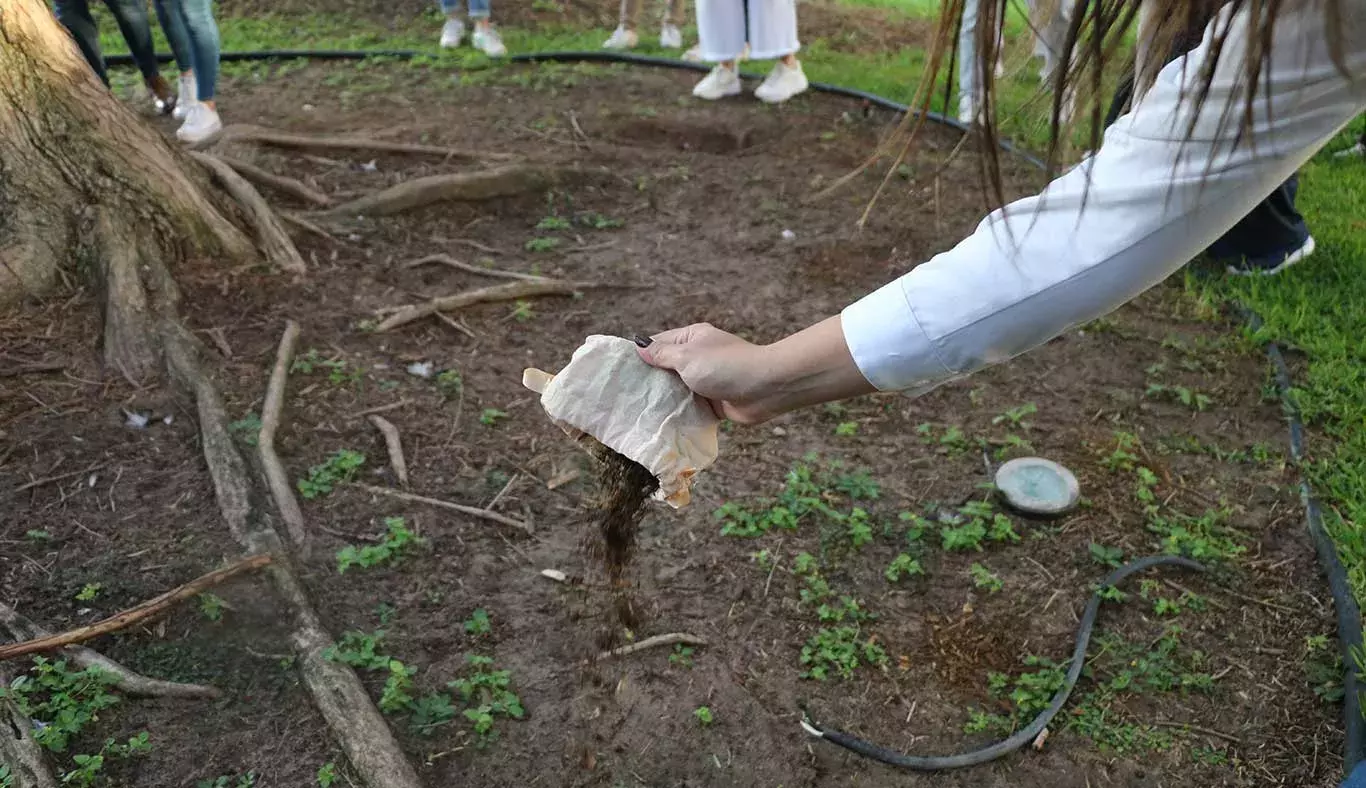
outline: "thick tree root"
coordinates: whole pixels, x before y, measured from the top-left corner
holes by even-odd
[[[481,201],[541,191],[563,179],[568,172],[564,170],[523,165],[509,165],[480,171],[429,176],[414,179],[340,205],[332,209],[328,215],[335,217],[393,215],[443,201]]]
[[[367,420],[380,431],[385,441],[392,469],[399,484],[406,489],[409,485],[406,462],[402,447],[401,437],[397,428],[389,421],[378,415],[370,415]]]
[[[299,335],[299,326],[293,321],[288,321],[277,352],[277,357],[268,385],[266,397],[262,409],[262,424],[258,437],[258,451],[270,490],[292,541],[301,550],[305,549],[307,538],[302,512],[293,494],[289,479],[275,450],[275,435],[279,425],[285,396],[289,372]]]
[[[519,158],[510,154],[502,154],[485,151],[472,151],[442,146],[400,143],[364,138],[342,137],[319,137],[286,133],[255,126],[234,124],[225,128],[218,141],[244,142],[291,149],[322,150],[361,150],[384,153],[427,155],[476,161],[507,161]]]
[[[257,240],[269,263],[289,272],[301,275],[306,272],[306,266],[292,240],[269,205],[254,187],[224,162],[213,156],[202,153],[190,153],[193,157],[210,171],[216,180],[244,209],[257,232]]]
[[[453,295],[435,298],[425,303],[409,305],[399,308],[379,323],[376,330],[381,332],[390,330],[428,316],[477,304],[551,295],[570,296],[582,290],[607,288],[624,286],[605,283],[575,282],[552,279],[539,278],[532,280],[518,281],[465,291]]]
[[[0,764],[9,767],[13,788],[58,788],[58,782],[46,760],[41,746],[32,738],[33,722],[19,710],[16,704],[8,697],[0,697]],[[0,687],[8,688],[12,676],[0,665]]]
[[[166,681],[143,676],[90,648],[75,645],[63,647],[59,652],[62,658],[82,669],[94,668],[113,679],[115,688],[130,696],[157,698],[197,699],[218,698],[221,694],[215,687]],[[51,633],[6,604],[0,603],[0,627],[15,641],[29,640],[49,637]]]
[[[257,186],[267,187],[291,196],[318,208],[329,208],[334,202],[331,198],[296,179],[272,173],[247,162],[219,155],[218,159],[229,166],[246,180]]]
[[[58,634],[6,645],[0,647],[0,661],[12,659],[30,654],[48,652],[123,630],[138,623],[161,615],[178,603],[195,596],[240,574],[268,565],[272,560],[270,555],[258,554],[243,559],[229,566],[209,573],[129,609],[90,625]]]

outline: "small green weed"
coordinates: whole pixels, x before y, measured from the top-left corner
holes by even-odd
[[[476,637],[486,635],[491,633],[491,622],[487,612],[482,608],[478,608],[473,611],[470,618],[463,622],[465,632]]]
[[[353,567],[369,568],[380,565],[397,563],[402,556],[425,541],[408,528],[404,517],[385,517],[386,531],[378,543],[359,547],[350,545],[339,550],[336,556],[339,575]]]
[[[1316,696],[1326,703],[1337,703],[1344,698],[1343,676],[1343,659],[1329,636],[1325,635],[1306,636],[1303,663],[1306,679]]]
[[[1035,404],[1031,402],[1007,410],[1003,413],[994,417],[991,421],[993,425],[1009,424],[1012,429],[1021,429],[1028,430],[1033,425],[1025,419],[1038,412]]]
[[[221,620],[225,606],[224,600],[211,592],[204,592],[198,596],[200,614],[207,620],[213,622],[217,622]]]
[[[387,666],[388,673],[378,706],[381,711],[387,714],[396,714],[406,711],[413,701],[411,691],[413,686],[412,677],[416,672],[416,668],[409,667],[397,659],[390,659]]]
[[[231,775],[225,775],[209,780],[201,780],[196,783],[196,788],[254,788],[256,784],[256,773],[250,771],[239,776]]]
[[[248,446],[256,446],[262,425],[260,418],[256,413],[252,412],[242,418],[229,424],[229,433]]]
[[[363,368],[351,367],[344,360],[322,358],[316,349],[310,349],[302,356],[296,357],[289,372],[310,375],[317,370],[326,370],[329,382],[336,385],[359,383],[364,373]]]
[[[823,681],[833,673],[847,680],[852,679],[856,670],[861,666],[884,667],[889,660],[886,653],[873,637],[863,637],[856,625],[819,629],[801,649],[800,662],[806,668],[801,677]]]
[[[619,228],[625,225],[624,220],[607,216],[600,213],[593,212],[577,215],[576,220],[581,224],[596,230],[602,230]]]
[[[435,384],[438,391],[444,400],[448,401],[459,397],[463,390],[463,380],[461,374],[455,370],[444,370],[435,377]]]
[[[985,590],[989,593],[994,593],[1003,589],[1003,581],[981,564],[973,563],[970,568],[969,572],[975,587],[979,589]]]
[[[11,698],[25,716],[48,723],[34,731],[33,737],[36,742],[52,752],[65,752],[71,740],[99,719],[100,712],[117,704],[120,698],[108,691],[116,681],[96,667],[78,671],[69,669],[65,661],[52,661],[42,657],[35,657],[29,672],[12,680],[8,688],[0,687],[0,698]]]
[[[835,435],[841,437],[849,437],[857,434],[859,427],[859,423],[852,421],[838,423],[833,431]]]
[[[540,231],[555,231],[568,230],[572,227],[571,223],[568,219],[558,216],[546,216],[539,221],[534,228]]]
[[[1102,462],[1106,468],[1112,471],[1133,470],[1140,458],[1134,453],[1139,447],[1139,439],[1132,433],[1117,431],[1114,435],[1116,442],[1116,447],[1109,455],[1103,458]]]
[[[74,597],[76,601],[88,602],[96,599],[100,594],[103,589],[102,583],[86,583],[83,587]]]
[[[321,464],[310,467],[307,477],[299,480],[296,485],[302,497],[309,500],[331,493],[337,485],[349,482],[367,459],[362,453],[342,448],[336,452]]]
[[[941,527],[941,544],[943,549],[947,551],[964,550],[973,550],[982,551],[981,542],[987,533],[984,521],[979,518],[973,518],[965,522],[960,518],[961,525],[945,525]]]
[[[336,767],[333,762],[326,762],[317,772],[316,778],[319,788],[331,788],[338,779]]]
[[[479,420],[482,425],[489,427],[494,427],[501,421],[507,418],[509,414],[504,411],[493,408],[486,408],[481,411]]]
[[[467,655],[466,660],[472,671],[468,675],[450,683],[449,687],[459,695],[466,707],[463,714],[473,725],[473,729],[480,743],[484,744],[496,737],[495,720],[500,716],[521,719],[525,714],[520,698],[510,690],[511,678],[510,670],[493,670],[493,659],[476,655]]]
[[[714,721],[714,717],[710,708],[706,706],[700,706],[694,710],[693,715],[698,722],[703,727],[710,726]]]
[[[1181,385],[1169,385],[1158,383],[1150,383],[1145,392],[1146,397],[1154,399],[1161,399],[1178,402],[1187,407],[1199,412],[1207,410],[1213,403],[1212,397]]]
[[[1089,552],[1092,560],[1101,565],[1116,568],[1120,567],[1122,563],[1124,555],[1124,551],[1120,548],[1110,547],[1092,542],[1089,546]]]
[[[25,540],[31,543],[36,544],[46,543],[51,541],[52,537],[49,531],[37,529],[30,529],[25,532]]]
[[[369,634],[353,630],[344,632],[339,642],[325,649],[323,655],[325,659],[369,670],[377,670],[386,668],[391,660],[382,650],[385,633],[382,629]]]
[[[845,521],[851,546],[857,549],[873,541],[873,534],[868,514],[864,509],[855,507]]]
[[[693,667],[693,660],[694,648],[680,644],[676,644],[669,656],[669,664],[689,669]]]
[[[120,743],[113,739],[107,739],[99,753],[94,755],[78,754],[71,756],[76,768],[63,774],[61,778],[62,784],[79,786],[85,788],[96,784],[106,762],[113,758],[126,759],[145,754],[151,750],[148,733],[144,731],[124,743]]]
[[[904,577],[909,577],[915,575],[923,575],[924,573],[919,561],[904,552],[895,557],[884,571],[884,575],[888,581],[894,583],[898,582]]]
[[[532,303],[527,300],[519,300],[515,302],[513,311],[510,313],[510,317],[517,322],[527,322],[534,318],[534,312]]]
[[[449,695],[442,693],[430,693],[410,703],[408,710],[411,716],[409,721],[412,728],[422,735],[430,735],[436,728],[448,723],[456,717],[458,712]]]
[[[525,244],[525,250],[533,252],[547,252],[557,248],[561,243],[561,239],[554,237],[537,237],[528,240]]]

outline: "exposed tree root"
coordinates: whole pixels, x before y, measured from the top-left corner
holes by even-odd
[[[706,646],[710,644],[706,639],[686,633],[677,632],[653,636],[640,641],[601,653],[598,657],[599,661],[615,657],[625,656],[652,648],[679,644],[688,645]]]
[[[251,184],[220,159],[210,155],[198,152],[189,154],[211,171],[216,180],[244,209],[257,232],[257,240],[269,263],[297,275],[306,273],[306,266],[296,247],[271,208]]]
[[[327,240],[333,244],[340,245],[341,241],[330,233],[316,224],[303,218],[288,212],[279,212],[278,215],[282,221],[300,228],[310,233]]]
[[[258,449],[267,481],[291,540],[301,551],[305,549],[307,539],[302,512],[292,491],[288,477],[275,450],[275,435],[280,422],[290,368],[299,336],[299,326],[292,320],[287,322],[277,353],[276,361],[269,380],[258,438]]]
[[[271,564],[271,555],[258,554],[243,559],[227,567],[209,573],[129,609],[90,625],[62,633],[11,644],[0,646],[0,660],[7,660],[30,654],[52,651],[125,629],[135,624],[163,614],[177,603],[194,596],[235,576]]]
[[[558,182],[568,173],[564,170],[517,164],[471,172],[435,175],[414,179],[337,206],[328,213],[336,217],[393,215],[443,201],[481,201],[540,191]]]
[[[246,142],[291,149],[326,150],[365,150],[375,152],[439,156],[445,158],[457,158],[475,161],[509,161],[519,158],[513,155],[482,151],[469,151],[457,148],[393,142],[366,138],[344,137],[319,137],[286,133],[255,126],[237,124],[226,127],[219,141]]]
[[[272,173],[247,162],[219,155],[218,159],[229,166],[246,180],[257,186],[264,186],[289,195],[319,208],[329,208],[334,202],[331,198],[296,179]]]
[[[8,696],[0,697],[0,763],[8,767],[14,788],[58,788],[58,782],[46,760],[41,746],[32,737],[33,723]],[[0,687],[8,688],[12,676],[0,665]]]
[[[380,322],[375,330],[382,332],[390,330],[428,316],[477,304],[551,295],[570,296],[582,290],[607,288],[624,286],[606,283],[578,282],[542,278],[537,280],[519,281],[461,292],[453,295],[435,298],[425,303],[408,305],[398,309]]]
[[[370,415],[367,420],[380,431],[384,438],[391,465],[399,484],[406,489],[408,485],[407,469],[400,435],[396,427],[390,422],[378,415]]]
[[[142,697],[192,699],[212,699],[222,695],[217,689],[210,686],[172,682],[150,678],[137,673],[92,649],[75,645],[63,647],[60,651],[63,658],[82,669],[96,668],[114,680],[114,687],[128,695]],[[6,604],[0,603],[0,627],[15,641],[29,640],[48,637],[52,634]]]
[[[473,274],[495,278],[502,278],[526,281],[547,281],[546,277],[532,274],[481,267],[462,262],[446,254],[438,253],[414,260],[401,266],[406,269],[432,264],[440,264]]]
[[[531,529],[528,523],[480,508],[366,484],[357,484],[351,485],[373,494],[386,496],[445,509],[517,528],[523,532],[530,533]]]

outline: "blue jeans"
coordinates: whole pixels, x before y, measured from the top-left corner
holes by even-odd
[[[141,0],[105,0],[145,81],[150,82],[159,76],[146,4]],[[58,19],[73,37],[87,62],[105,84],[109,84],[105,62],[100,48],[98,29],[90,11],[88,0],[56,0],[54,10]]]
[[[468,16],[473,19],[487,19],[490,15],[490,0],[467,0]],[[439,0],[442,11],[448,16],[453,16],[459,13],[461,9],[461,0]]]
[[[202,102],[214,100],[219,67],[220,41],[218,28],[212,12],[212,0],[155,0],[156,11],[181,73],[193,71],[196,79],[197,99]]]

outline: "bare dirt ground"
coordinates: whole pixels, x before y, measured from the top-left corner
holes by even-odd
[[[513,69],[460,76],[399,67],[307,68],[263,82],[229,84],[234,119],[302,133],[351,133],[517,155],[575,172],[547,191],[328,224],[336,239],[295,236],[311,270],[302,283],[270,270],[229,270],[209,259],[179,271],[189,323],[218,351],[219,382],[248,442],[285,320],[301,323],[303,365],[292,376],[278,451],[296,480],[341,449],[365,455],[357,481],[397,488],[380,435],[360,414],[379,407],[402,433],[412,491],[525,519],[532,533],[343,486],[303,504],[315,548],[300,570],[330,632],[383,632],[382,652],[412,668],[416,697],[470,674],[466,654],[491,656],[525,706],[524,719],[497,718],[489,742],[461,715],[423,731],[406,710],[389,719],[427,785],[684,786],[724,785],[1169,786],[1332,785],[1340,739],[1335,708],[1320,701],[1305,674],[1306,638],[1331,631],[1330,607],[1303,532],[1277,405],[1263,398],[1264,362],[1219,316],[1199,313],[1176,287],[1159,288],[1116,314],[1015,361],[915,400],[887,394],[723,433],[720,462],[701,478],[689,509],[648,511],[634,565],[635,638],[682,630],[711,642],[688,653],[660,649],[589,664],[609,602],[580,542],[592,526],[592,462],[547,421],[519,380],[524,366],[558,369],[586,334],[640,334],[702,320],[768,342],[828,315],[960,239],[983,215],[971,146],[939,170],[957,135],[932,129],[860,231],[854,226],[883,170],[820,202],[810,194],[864,161],[893,119],[814,94],[775,110],[746,99],[701,106],[687,98],[690,75],[584,67]],[[6,319],[0,372],[43,363],[54,370],[0,376],[0,580],[4,600],[54,630],[89,622],[187,580],[240,553],[219,520],[191,409],[158,385],[128,381],[97,363],[98,318],[89,293],[79,288]],[[226,608],[217,622],[193,608],[94,645],[150,675],[216,684],[225,698],[209,703],[124,700],[79,745],[149,730],[152,752],[108,767],[112,785],[175,786],[255,771],[257,786],[311,786],[324,762],[347,768],[297,681],[277,602],[258,578],[220,588]],[[910,777],[807,738],[797,724],[803,705],[822,721],[910,753],[954,753],[998,738],[1026,673],[1051,686],[1025,655],[1065,661],[1081,609],[1110,558],[1162,553],[1165,542],[1209,558],[1209,575],[1156,570],[1105,607],[1087,672],[1044,746],[968,772]],[[492,283],[444,265],[405,265],[433,252],[500,269],[633,287],[480,306],[376,334],[378,310]],[[240,144],[225,150],[342,200],[417,176],[479,166],[414,156],[287,152]],[[1051,457],[1075,470],[1087,501],[1075,514],[1053,522],[1006,515],[1017,542],[998,528],[987,468],[1026,452]],[[728,502],[762,516],[794,467],[811,469],[815,496],[830,511],[750,537],[724,535],[715,511]],[[426,542],[394,563],[338,573],[337,550],[369,544],[398,516]],[[842,636],[860,662],[849,677],[803,678]],[[944,549],[983,508],[998,539]],[[903,553],[924,571],[892,582],[885,573]],[[308,207],[267,191],[279,208],[306,215]],[[378,700],[387,671],[364,674]],[[126,427],[128,412],[151,416],[146,429]],[[408,373],[412,363],[431,363],[430,379]],[[541,576],[543,568],[567,573],[565,585]],[[987,732],[964,733],[975,713]]]

